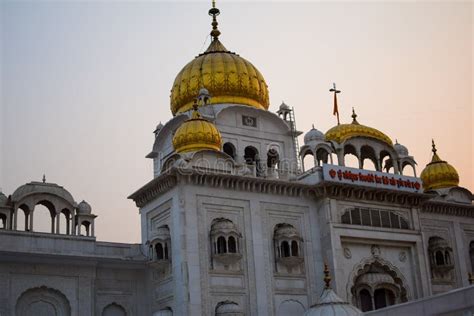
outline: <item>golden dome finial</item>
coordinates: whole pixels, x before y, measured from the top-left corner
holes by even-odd
[[[351,117],[353,118],[352,124],[359,124],[357,120],[356,121],[357,115],[355,112],[355,110],[353,106],[352,108],[352,113]]]
[[[327,264],[325,262],[324,267],[324,276],[325,288],[329,289],[330,287],[330,283],[332,279],[331,278],[329,269]]]
[[[216,7],[215,0],[212,0],[212,7],[209,11],[209,15],[212,16],[213,20],[211,24],[212,26],[212,30],[210,34],[213,38],[213,40],[217,40],[219,36],[222,33],[218,30],[217,26],[218,26],[217,18],[216,17],[220,14],[220,10],[217,8]]]
[[[222,143],[222,138],[220,132],[213,123],[201,117],[201,116],[198,110],[199,104],[204,102],[206,104],[209,100],[209,95],[206,89],[202,88],[199,92],[198,97],[194,99],[192,117],[182,123],[182,124],[176,131],[172,139],[173,147],[177,153],[194,152],[202,150],[209,150],[220,151]]]

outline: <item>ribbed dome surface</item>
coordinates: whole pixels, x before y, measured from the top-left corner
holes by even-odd
[[[374,128],[359,124],[356,119],[357,115],[353,114],[353,122],[350,124],[340,124],[328,130],[325,135],[325,141],[334,141],[338,143],[342,143],[348,139],[356,137],[365,137],[375,139],[385,143],[390,146],[393,146],[392,140],[386,135],[382,132]]]
[[[192,109],[194,99],[200,88],[206,88],[212,97],[211,104],[232,103],[246,105],[261,109],[268,109],[269,105],[269,95],[267,85],[261,73],[250,62],[236,54],[227,50],[218,39],[214,39],[211,43],[208,49],[186,65],[177,75],[173,84],[171,92],[171,110],[173,115]]]
[[[186,121],[177,129],[172,141],[175,151],[179,153],[196,151],[209,149],[210,150],[220,151],[222,143],[221,135],[214,124],[200,117],[199,113],[196,110],[193,114],[193,118]]]
[[[445,161],[441,160],[436,151],[437,151],[433,142],[433,156],[431,161],[425,168],[422,172],[420,177],[422,181],[424,190],[438,189],[452,187],[459,185],[459,176],[455,168],[451,165]]]

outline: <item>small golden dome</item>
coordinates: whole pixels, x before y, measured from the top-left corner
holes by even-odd
[[[213,16],[213,29],[211,33],[213,39],[210,45],[205,52],[199,55],[181,70],[176,77],[171,90],[170,101],[171,110],[173,115],[187,111],[192,109],[194,97],[200,88],[206,88],[212,96],[211,104],[218,104],[227,103],[240,104],[267,110],[269,106],[269,96],[268,87],[261,73],[250,62],[236,54],[227,50],[218,38],[220,32],[217,28],[217,23],[216,16],[219,15],[219,11],[213,2],[213,7],[208,13]]]
[[[222,140],[220,133],[214,124],[202,118],[197,110],[197,105],[195,102],[195,109],[192,115],[192,118],[186,121],[177,129],[172,141],[174,148],[177,153],[181,153],[204,150],[212,150],[219,151],[221,150]]]
[[[432,142],[432,148],[433,156],[431,161],[425,168],[421,173],[420,177],[423,184],[424,190],[438,189],[452,187],[459,185],[459,176],[455,168],[451,165],[445,161],[441,160],[437,153],[436,147],[433,140]]]
[[[325,141],[334,141],[340,144],[348,139],[355,137],[366,137],[376,139],[385,143],[390,146],[393,146],[392,140],[386,135],[382,132],[376,129],[363,125],[359,124],[356,119],[357,116],[353,109],[353,116],[352,114],[353,122],[350,124],[340,124],[328,130],[325,135]]]

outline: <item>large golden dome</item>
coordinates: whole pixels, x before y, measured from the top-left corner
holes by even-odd
[[[201,118],[197,110],[197,104],[190,120],[183,122],[182,124],[176,131],[172,140],[173,146],[177,153],[182,153],[203,150],[212,150],[219,151],[221,150],[222,140],[220,133],[213,123],[210,122],[205,119]]]
[[[353,111],[353,122],[350,124],[340,124],[328,130],[325,135],[325,141],[334,141],[339,144],[342,143],[348,139],[355,137],[363,137],[372,138],[380,141],[385,143],[390,146],[393,146],[392,140],[388,136],[382,132],[374,128],[359,124],[356,119],[357,115]]]
[[[233,103],[245,105],[261,109],[268,109],[269,105],[269,95],[267,85],[261,73],[250,62],[236,54],[227,50],[218,38],[220,33],[217,27],[216,17],[219,13],[218,9],[214,8],[210,10],[209,14],[213,16],[213,30],[211,33],[213,39],[208,49],[190,62],[180,71],[176,77],[171,90],[170,101],[172,114],[175,115],[192,109],[194,99],[200,88],[206,88],[212,97],[211,104]]]
[[[431,161],[425,168],[421,173],[420,177],[422,181],[424,190],[428,190],[445,188],[457,186],[459,183],[459,176],[455,168],[451,165],[445,161],[442,161],[438,154],[433,140],[432,146],[433,156]]]

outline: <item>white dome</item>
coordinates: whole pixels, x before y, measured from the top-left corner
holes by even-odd
[[[339,297],[336,294],[331,288],[325,288],[322,293],[319,302],[311,307],[310,309],[305,312],[304,316],[338,316],[342,315],[349,316],[358,316],[362,314],[357,308],[350,304],[344,301]]]
[[[91,206],[87,202],[83,200],[83,201],[78,204],[77,209],[77,213],[80,215],[87,215],[91,214]]]
[[[6,206],[8,199],[6,195],[1,192],[0,193],[0,207],[2,206]]]
[[[320,131],[314,128],[314,125],[313,127],[310,131],[306,133],[304,137],[304,141],[305,145],[306,145],[314,141],[324,141],[325,137],[323,133]]]
[[[397,140],[393,147],[398,154],[400,156],[404,157],[409,155],[408,148],[403,145],[399,144]]]

